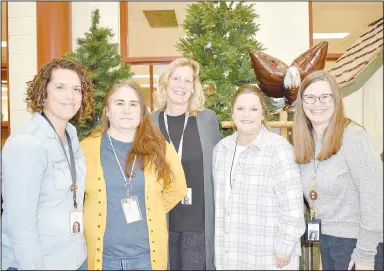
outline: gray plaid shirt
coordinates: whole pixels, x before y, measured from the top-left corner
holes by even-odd
[[[237,133],[223,139],[214,147],[213,162],[213,172],[215,192],[215,263],[217,269],[271,269],[275,263],[274,252],[288,255],[297,256],[301,255],[300,238],[305,230],[303,203],[303,194],[299,169],[294,160],[292,145],[284,138],[267,130],[263,125],[261,131],[251,144],[240,154],[237,165],[233,165],[232,174],[232,187],[226,207],[225,203],[225,182],[229,182],[229,176],[237,139]]]

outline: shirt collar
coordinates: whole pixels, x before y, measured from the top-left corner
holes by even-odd
[[[51,138],[56,138],[57,136],[56,132],[55,131],[48,122],[39,112],[34,112],[36,113],[33,113],[32,121],[38,125],[42,130],[44,133],[45,134]],[[68,133],[71,139],[71,141],[74,137],[75,130],[71,127],[72,125],[68,123],[66,130]]]
[[[270,131],[263,125],[262,125],[259,133],[256,137],[250,144],[251,145],[256,147],[260,150],[263,150],[267,144],[268,142],[267,138],[268,139],[267,135]],[[238,132],[235,132],[235,133],[230,136],[229,135],[229,139],[227,142],[226,147],[233,147],[236,145],[236,141],[238,136]]]

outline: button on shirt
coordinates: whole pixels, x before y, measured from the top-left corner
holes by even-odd
[[[69,188],[72,183],[71,172],[56,133],[48,123],[39,113],[35,113],[32,119],[26,122],[8,138],[3,150],[2,156],[4,209],[2,220],[2,269],[6,269],[10,266],[25,270],[32,269],[42,270],[46,269],[51,270],[56,269],[77,270],[86,259],[87,249],[83,234],[70,235],[70,220],[69,213],[73,206],[73,193]],[[77,198],[78,208],[82,209],[86,169],[83,153],[80,147],[75,127],[68,123],[67,130],[71,139],[75,158],[77,177]],[[69,155],[67,142],[63,141],[68,157]]]
[[[145,191],[145,199],[150,248],[151,265],[154,270],[164,270],[167,268],[168,250],[168,231],[166,217],[166,213],[174,207],[186,194],[186,188],[185,179],[181,163],[173,147],[166,143],[165,157],[167,161],[173,161],[170,164],[174,177],[173,181],[165,188],[163,182],[157,178],[157,173],[154,166],[149,166],[144,169]],[[88,266],[90,270],[102,269],[104,244],[104,235],[106,227],[107,205],[107,200],[106,187],[101,162],[101,144],[102,134],[94,136],[90,136],[84,139],[81,144],[84,151],[88,174],[87,175],[84,211],[84,216],[86,227],[85,235],[88,247]],[[102,216],[97,215],[102,212]]]
[[[243,146],[237,145],[236,150],[234,157],[233,162],[231,166],[232,170],[232,174],[228,175],[230,176],[228,177],[232,177],[232,182],[235,182],[233,181],[234,177],[234,173],[236,169],[236,167],[240,166],[239,159],[240,154],[249,146]],[[226,182],[225,183],[225,206],[227,206],[228,201],[230,197],[231,187],[231,180],[228,178]]]

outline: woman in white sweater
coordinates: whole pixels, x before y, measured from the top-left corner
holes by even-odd
[[[269,131],[264,120],[265,108],[258,89],[251,86],[238,89],[234,97],[232,118],[237,129],[236,133],[221,140],[214,148],[213,171],[215,194],[215,263],[218,270],[228,269],[237,270],[253,270],[257,269],[268,270],[279,268],[290,270],[299,269],[299,256],[301,255],[300,238],[304,232],[305,226],[304,222],[302,189],[298,165],[294,162],[293,148],[287,140],[280,136]]]

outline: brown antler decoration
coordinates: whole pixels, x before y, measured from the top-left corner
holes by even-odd
[[[256,52],[250,52],[250,55],[255,73],[261,90],[268,96],[277,98],[286,97],[287,104],[291,105],[296,100],[299,87],[299,85],[285,86],[284,83],[284,79],[291,68],[282,61],[262,52],[258,51]],[[328,42],[320,42],[306,51],[295,59],[290,67],[296,67],[300,76],[298,84],[310,73],[316,70],[324,69],[328,46]]]

